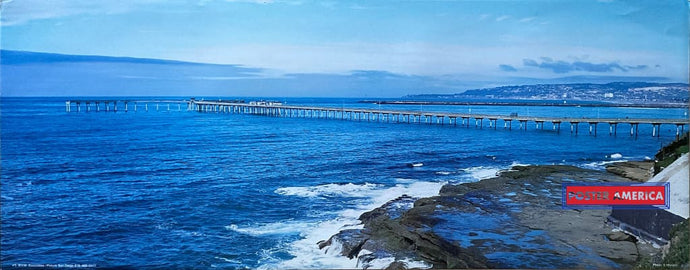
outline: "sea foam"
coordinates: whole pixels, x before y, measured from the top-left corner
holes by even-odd
[[[367,183],[359,184],[348,183],[346,184],[329,184],[307,187],[288,187],[278,188],[275,192],[276,194],[305,197],[330,196],[351,197],[367,197],[368,191],[378,188],[381,185]]]
[[[264,264],[259,268],[266,269],[307,268],[355,268],[360,267],[357,259],[350,259],[339,254],[342,247],[339,243],[333,243],[324,250],[319,250],[317,242],[327,240],[332,236],[345,229],[361,229],[363,225],[358,219],[361,214],[374,209],[390,201],[403,195],[419,198],[428,197],[437,195],[440,189],[446,182],[414,182],[407,184],[400,184],[390,187],[384,187],[380,185],[366,184],[359,185],[353,184],[338,185],[332,184],[316,186],[311,188],[307,187],[279,188],[276,193],[288,196],[318,196],[322,194],[332,194],[336,191],[358,197],[365,195],[369,198],[368,202],[353,209],[348,209],[338,212],[336,218],[305,226],[300,229],[301,239],[288,244],[285,249],[294,258],[274,263]],[[419,267],[427,267],[421,262],[414,262],[409,260],[405,263]],[[385,265],[386,261],[378,261],[381,259],[370,262],[376,265]],[[236,230],[244,228],[231,227],[230,229]]]

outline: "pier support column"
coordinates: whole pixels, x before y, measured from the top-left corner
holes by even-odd
[[[630,123],[630,135],[633,136],[633,134],[636,138],[638,133],[639,127],[638,129],[639,123]]]
[[[684,124],[676,124],[676,140],[680,138],[680,136],[683,132]]]
[[[652,136],[655,137],[660,137],[660,132],[661,124],[659,123],[652,123]]]
[[[560,133],[560,129],[561,123],[560,121],[556,121],[552,122],[553,126],[553,129],[557,131],[557,133]]]
[[[66,108],[66,112],[70,112],[71,110],[71,103],[70,101],[66,101],[65,104]]]
[[[613,132],[613,136],[616,136],[617,134],[617,123],[613,122],[614,123],[610,123],[609,128],[610,134],[609,132],[610,136]]]
[[[479,128],[482,129],[483,129],[483,118],[480,118],[479,121]]]
[[[594,133],[595,138],[597,135],[597,130],[598,122],[589,122],[589,134],[592,134],[593,131]]]
[[[578,132],[579,122],[570,122],[571,129],[571,133],[573,133],[574,132],[577,136]]]

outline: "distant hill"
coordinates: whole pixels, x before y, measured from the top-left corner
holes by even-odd
[[[584,83],[570,84],[547,84],[506,86],[490,88],[468,90],[462,93],[450,94],[433,94],[409,95],[403,98],[408,99],[422,99],[426,100],[435,99],[443,100],[456,99],[502,99],[525,100],[562,100],[585,101],[600,101],[616,103],[636,103],[640,104],[661,103],[688,103],[690,95],[688,84],[680,83],[659,83],[637,82],[614,82],[603,84]]]

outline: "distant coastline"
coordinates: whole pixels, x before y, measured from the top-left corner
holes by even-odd
[[[688,104],[679,103],[651,104],[645,104],[633,103],[629,104],[619,103],[585,103],[549,102],[538,101],[534,102],[498,101],[494,102],[478,101],[425,101],[403,100],[362,100],[358,103],[364,103],[390,105],[460,105],[467,106],[471,105],[484,106],[548,106],[571,107],[614,107],[637,108],[689,108]]]

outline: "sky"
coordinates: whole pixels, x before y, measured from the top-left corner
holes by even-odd
[[[1,13],[0,46],[3,50],[163,59],[218,64],[236,65],[257,70],[261,78],[272,80],[296,75],[349,78],[362,73],[391,74],[424,81],[428,91],[459,92],[468,88],[532,82],[558,82],[559,78],[585,77],[590,78],[659,78],[668,82],[688,82],[688,6],[686,0],[636,1],[596,0],[376,0],[361,1],[293,0],[139,0],[102,1],[81,0],[15,0],[2,2]],[[408,94],[415,87],[409,87],[399,93],[391,92],[386,95]],[[220,80],[225,78],[220,74],[205,79]]]

